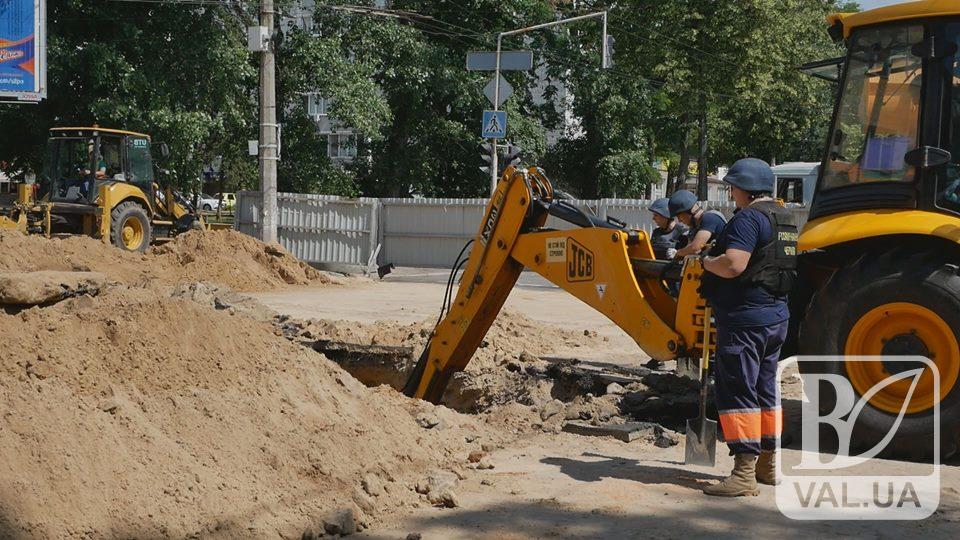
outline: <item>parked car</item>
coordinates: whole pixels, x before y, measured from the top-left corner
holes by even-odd
[[[198,206],[200,210],[207,211],[212,211],[218,209],[220,205],[220,198],[204,194],[201,194],[198,200],[197,206]]]
[[[222,209],[228,211],[233,211],[235,206],[236,200],[235,193],[224,193],[220,194],[214,195],[214,197],[221,201]]]

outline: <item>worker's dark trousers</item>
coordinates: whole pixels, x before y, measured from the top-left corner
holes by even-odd
[[[715,375],[715,391],[719,418],[725,439],[732,454],[744,453],[759,454],[761,450],[775,450],[782,430],[782,413],[777,369],[780,350],[786,337],[788,325],[787,321],[769,326],[728,327],[718,324],[717,333],[718,348]]]

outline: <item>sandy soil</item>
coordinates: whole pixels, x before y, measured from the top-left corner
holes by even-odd
[[[142,255],[125,253],[87,238],[47,239],[0,232],[0,272],[89,271],[105,273],[109,283],[34,306],[13,305],[0,309],[0,412],[0,538],[276,538],[308,540],[363,528],[375,538],[403,538],[416,531],[428,538],[558,538],[715,536],[740,537],[751,523],[750,534],[781,537],[892,536],[954,537],[960,511],[958,466],[945,467],[941,513],[921,523],[797,524],[779,516],[770,496],[734,501],[705,499],[697,487],[730,467],[727,457],[711,472],[682,467],[682,449],[662,433],[628,444],[560,433],[564,420],[604,421],[620,418],[621,394],[604,386],[585,395],[575,372],[577,395],[558,398],[561,377],[543,374],[558,365],[548,355],[579,359],[587,366],[636,366],[647,359],[618,328],[557,289],[517,288],[470,368],[455,383],[466,414],[404,397],[388,387],[368,388],[312,348],[313,340],[329,337],[416,347],[424,341],[443,294],[443,285],[342,280],[334,287],[329,277],[301,264],[280,249],[231,232],[186,235]],[[878,472],[903,473],[912,466],[892,461],[877,464]],[[267,307],[230,289],[271,291],[256,295]],[[649,377],[624,384],[644,394]]]
[[[126,252],[88,237],[70,236],[47,239],[37,235],[26,236],[14,231],[0,229],[0,272],[65,271],[96,271],[105,273],[111,279],[131,284],[174,284],[203,280],[216,282],[239,291],[280,289],[290,285],[303,285],[331,283],[330,276],[314,269],[294,258],[277,245],[266,245],[253,238],[231,230],[186,233],[167,243],[151,247],[143,254]]]
[[[824,537],[889,538],[920,536],[927,538],[955,538],[960,518],[960,466],[955,462],[943,466],[940,510],[932,517],[919,522],[800,522],[787,519],[777,510],[772,488],[765,487],[758,498],[727,500],[706,497],[699,491],[703,484],[723,477],[732,465],[731,457],[719,456],[716,469],[683,466],[683,445],[663,449],[638,442],[627,444],[613,440],[519,430],[515,439],[489,457],[495,468],[461,483],[458,491],[463,506],[453,509],[422,508],[405,515],[396,514],[385,520],[383,526],[364,533],[365,537],[382,539],[403,538],[409,533],[421,533],[424,538],[590,538],[771,537],[804,539]],[[258,299],[278,311],[301,317],[327,318],[332,316],[362,323],[378,321],[416,322],[433,313],[444,293],[441,284],[369,282],[345,289],[312,289],[254,294]],[[645,358],[632,341],[604,317],[559,290],[514,290],[506,309],[534,320],[573,330],[594,329],[607,338],[588,347],[558,348],[558,354],[593,362],[635,365]],[[898,475],[927,471],[930,467],[895,461],[874,462],[875,473]],[[788,425],[799,404],[794,401],[788,406]],[[798,387],[789,381],[784,393],[797,395]],[[797,460],[797,450],[785,450],[785,460]]]
[[[389,388],[368,389],[323,356],[279,336],[272,324],[146,288],[115,286],[94,297],[76,297],[52,306],[0,314],[0,349],[6,354],[0,369],[0,514],[0,538],[113,537],[298,538],[307,527],[323,523],[326,514],[339,508],[353,509],[360,523],[377,524],[379,517],[420,502],[412,487],[434,469],[458,470],[480,443],[499,440],[497,433],[475,418],[403,397]],[[425,414],[443,428],[426,429],[420,420]]]
[[[368,280],[351,283],[349,287],[318,288],[312,287],[292,287],[283,291],[256,292],[248,294],[276,311],[295,318],[338,320],[371,323],[382,321],[410,324],[436,317],[444,294],[444,285],[429,283],[392,282]],[[515,288],[505,304],[505,311],[521,314],[536,322],[580,333],[587,330],[607,339],[592,343],[587,347],[569,347],[559,342],[552,352],[558,356],[576,356],[584,360],[630,365],[637,365],[649,360],[649,356],[639,349],[630,337],[607,318],[568,294],[554,288]]]

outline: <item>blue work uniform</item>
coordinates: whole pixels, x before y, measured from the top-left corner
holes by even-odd
[[[759,454],[761,450],[775,450],[782,430],[782,413],[777,372],[780,350],[786,338],[789,314],[786,294],[774,294],[761,285],[736,279],[723,279],[711,275],[711,286],[704,292],[715,312],[717,329],[717,345],[715,381],[716,402],[723,434],[732,454]],[[751,253],[751,263],[774,238],[774,225],[765,213],[755,208],[747,207],[736,214],[719,234],[711,254],[719,255],[731,248]]]
[[[719,233],[723,230],[727,223],[722,213],[715,210],[708,210],[701,214],[699,221],[693,220],[690,230],[689,237],[691,241],[699,231],[704,230],[711,233],[711,239],[715,239]]]

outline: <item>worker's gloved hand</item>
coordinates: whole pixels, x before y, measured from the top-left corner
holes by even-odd
[[[666,253],[667,258],[669,259],[673,259],[675,258],[677,253],[677,249],[671,248],[669,248]]]

